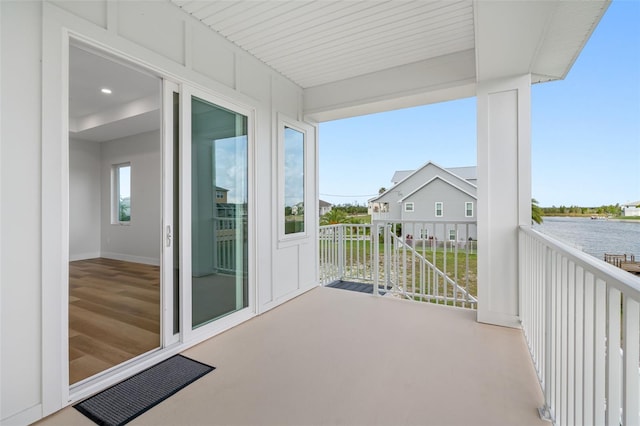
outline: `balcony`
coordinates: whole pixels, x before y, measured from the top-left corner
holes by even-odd
[[[414,266],[422,263],[420,251],[398,237],[393,226],[369,227],[348,225],[332,226],[321,239],[321,258],[335,260],[337,270],[365,283],[370,278],[373,295],[318,287],[270,311],[186,351],[185,355],[218,368],[135,420],[131,424],[291,424],[408,424],[491,425],[495,424],[544,425],[543,417],[558,425],[587,424],[640,425],[640,279],[525,227],[519,230],[520,310],[522,330],[479,323],[464,282],[446,279],[457,272],[417,274]],[[90,421],[70,407],[42,421],[46,425],[91,425]],[[441,248],[457,253],[458,259],[469,259],[474,251],[456,241]],[[416,291],[432,276],[431,292]]]
[[[543,405],[542,395],[521,330],[491,326],[475,322],[475,311],[326,288],[316,288],[299,297],[186,351],[185,355],[218,367],[214,372],[197,381],[135,420],[130,424],[163,425],[190,424],[299,425],[303,424],[384,425],[416,424],[485,425],[505,424],[545,425],[538,417],[536,408]],[[69,407],[44,421],[45,425],[89,425],[93,423]]]

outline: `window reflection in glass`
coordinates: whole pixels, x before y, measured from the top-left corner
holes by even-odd
[[[284,137],[284,225],[285,235],[304,232],[304,220],[305,216],[304,191],[304,133],[285,126]]]

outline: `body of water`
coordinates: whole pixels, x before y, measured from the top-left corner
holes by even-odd
[[[636,256],[636,260],[640,260],[640,221],[595,220],[581,217],[545,217],[542,225],[534,225],[534,229],[551,236],[569,245],[577,248],[601,260],[605,259],[603,254],[632,254]]]

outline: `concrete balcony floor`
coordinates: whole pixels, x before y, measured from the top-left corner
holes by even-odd
[[[215,370],[131,422],[132,425],[500,425],[546,425],[538,417],[536,408],[543,405],[542,395],[521,331],[477,323],[475,311],[432,305],[327,288],[316,288],[295,299],[186,351],[185,356],[216,366]],[[89,425],[94,424],[72,408],[68,407],[41,422],[46,425]]]

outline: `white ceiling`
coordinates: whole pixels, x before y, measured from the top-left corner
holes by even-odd
[[[597,1],[524,0],[514,1],[470,0],[385,0],[170,0],[181,9],[304,88],[311,88],[422,62],[471,50],[475,51],[477,80],[532,73],[532,83],[564,78],[609,4],[609,0]]]
[[[120,138],[160,128],[160,105],[161,79],[138,69],[134,66],[121,61],[91,52],[88,48],[72,45],[70,49],[69,78],[69,125],[70,135],[77,139],[93,141],[102,141]],[[102,87],[112,89],[112,94],[105,94],[101,92]]]
[[[305,0],[287,1],[233,1],[171,0],[177,5],[229,40],[255,56],[304,88],[349,78],[394,67],[473,48],[474,44],[474,26],[472,1],[379,1],[326,0],[314,1]]]

